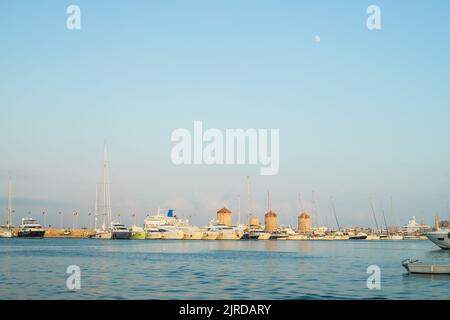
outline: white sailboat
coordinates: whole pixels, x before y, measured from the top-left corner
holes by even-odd
[[[97,224],[98,222],[98,187],[96,187],[95,221],[95,232],[92,238],[97,239],[130,239],[131,233],[124,225],[118,222],[113,222],[112,219],[111,200],[110,195],[109,168],[109,164],[107,152],[107,146],[105,142],[104,146],[103,161],[103,203],[102,224],[100,228]]]
[[[9,178],[8,189],[8,201],[7,218],[6,225],[0,226],[0,238],[12,238],[13,236],[13,225],[14,227],[13,220],[12,197],[12,183],[11,178]]]

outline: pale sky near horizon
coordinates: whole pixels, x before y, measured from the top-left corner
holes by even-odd
[[[413,216],[432,225],[436,213],[447,219],[450,196],[450,3],[446,1],[268,1],[201,1],[0,1],[0,215],[2,224],[5,216],[8,176],[13,178],[16,222],[30,213],[42,222],[42,211],[48,211],[48,223],[59,226],[58,210],[66,212],[66,227],[73,209],[79,212],[80,225],[88,225],[87,213],[93,211],[96,183],[100,181],[103,141],[107,139],[111,164],[111,191],[113,212],[121,214],[126,224],[131,224],[131,212],[135,212],[139,222],[159,207],[175,209],[179,216],[190,217],[195,224],[205,225],[223,205],[237,212],[237,194],[242,197],[242,220],[247,215],[246,176],[251,176],[253,207],[261,220],[267,209],[266,193],[270,189],[272,209],[277,212],[281,223],[295,225],[299,209],[297,195],[301,191],[306,211],[311,209],[311,191],[315,190],[319,212],[313,219],[315,224],[335,225],[329,198],[334,197],[341,226],[373,226],[368,199],[373,198],[379,224],[384,210],[389,224],[403,225]],[[170,159],[172,131],[178,128],[192,129],[194,120],[201,120],[206,128],[280,128],[280,171],[276,176],[259,176],[259,166],[174,166]],[[381,7],[382,30],[371,31],[366,28],[366,9],[371,3]],[[81,30],[66,29],[66,7],[75,3],[81,7]],[[390,195],[393,200],[393,213],[389,204]]]

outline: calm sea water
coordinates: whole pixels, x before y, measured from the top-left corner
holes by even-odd
[[[428,241],[207,241],[108,241],[80,239],[0,239],[0,299],[234,299],[382,299],[386,298],[401,299],[450,299],[450,276],[431,276],[407,275],[401,264],[403,258],[418,258],[425,262],[450,262],[450,252],[439,249]],[[66,288],[66,270],[69,265],[78,265],[81,270],[81,290],[71,291]],[[366,284],[368,266],[374,264],[381,268],[381,290],[368,290]]]

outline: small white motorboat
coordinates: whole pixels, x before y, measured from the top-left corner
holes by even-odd
[[[450,274],[450,266],[448,263],[447,265],[443,264],[429,264],[421,263],[420,261],[416,260],[407,259],[402,261],[402,266],[411,274]]]

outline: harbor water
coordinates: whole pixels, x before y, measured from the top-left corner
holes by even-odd
[[[87,239],[14,239],[0,239],[0,299],[448,299],[450,295],[450,276],[440,275],[408,275],[401,265],[402,260],[408,258],[419,259],[424,262],[450,263],[450,251],[441,250],[428,241],[217,241],[130,241],[115,241]],[[81,273],[81,289],[69,290],[65,284],[69,275],[65,272],[70,265],[79,266]],[[381,288],[372,290],[367,289],[367,268],[371,265],[379,266],[381,273]]]

